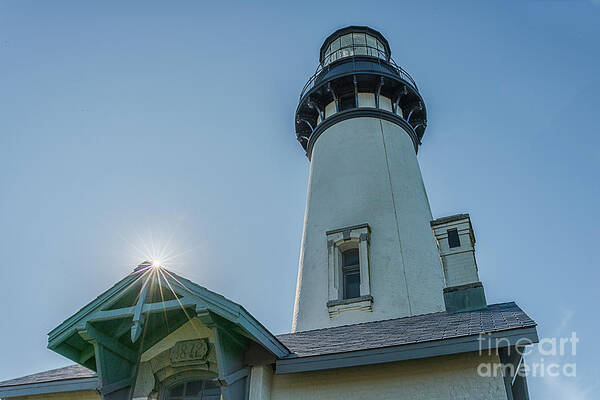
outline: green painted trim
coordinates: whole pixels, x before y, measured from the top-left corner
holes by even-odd
[[[487,303],[483,286],[481,282],[475,282],[469,284],[445,288],[443,291],[443,295],[446,309],[449,312],[455,312],[472,311],[482,309],[486,307]]]
[[[181,283],[185,283],[186,287],[176,282],[178,286],[187,290],[191,293],[199,297],[207,303],[205,308],[201,307],[196,311],[208,310],[227,319],[228,320],[237,324],[242,328],[256,341],[262,345],[274,355],[279,358],[284,357],[290,353],[289,349],[284,345],[257,320],[242,306],[234,302],[229,300],[223,296],[209,290],[171,272]]]
[[[100,392],[102,396],[102,400],[122,400],[131,399],[137,376],[137,371],[138,359],[137,354],[120,343],[116,339],[108,337],[108,343],[106,342],[107,338],[100,335],[91,328],[91,324],[88,323],[88,334],[93,335],[93,342],[96,352],[96,363],[100,386]],[[127,353],[132,351],[136,356],[132,363],[131,354],[124,354],[120,351]],[[123,349],[119,346],[115,346],[115,341],[126,349]]]
[[[176,300],[170,300],[163,303],[142,304],[142,314],[172,310],[183,307],[195,307],[196,312],[209,311],[230,321],[247,337],[260,344],[276,357],[281,358],[291,353],[282,343],[240,305],[231,301],[224,297],[175,274],[167,270],[163,270],[166,278],[172,286],[174,291],[183,298]],[[104,309],[123,295],[136,280],[143,276],[144,272],[140,271],[131,274],[120,281],[107,291],[85,306],[75,314],[49,333],[48,348],[59,353],[76,362],[86,361],[91,358],[88,350],[83,354],[82,350],[73,348],[64,342],[73,335],[86,330],[89,322],[105,321],[120,318],[133,318],[139,305],[119,309],[109,310]],[[130,353],[127,358],[131,360]]]
[[[81,337],[88,342],[94,341],[110,350],[124,359],[134,364],[138,362],[138,356],[137,352],[123,344],[116,339],[96,329],[92,324],[88,322],[85,330],[79,332]]]
[[[82,365],[90,359],[95,356],[95,350],[93,346],[93,345],[88,347],[85,351],[81,351],[78,363]]]
[[[225,386],[229,386],[235,383],[241,379],[244,378],[249,377],[250,373],[250,369],[249,367],[245,367],[238,370],[224,377],[219,377],[218,379],[221,384]]]
[[[144,304],[142,310],[142,314],[168,311],[181,308],[181,306],[186,307],[196,305],[198,302],[186,297],[178,300],[170,300],[163,303],[156,303]],[[135,306],[111,310],[98,310],[87,320],[93,322],[104,321],[119,318],[132,318],[135,314]]]
[[[52,348],[52,343],[61,341],[65,335],[66,331],[82,320],[87,315],[110,299],[139,277],[142,275],[138,272],[130,274],[117,283],[112,287],[82,308],[76,313],[70,317],[53,330],[48,333],[49,339],[49,343],[48,347]]]
[[[481,288],[483,287],[482,282],[478,281],[476,282],[468,283],[466,284],[448,287],[447,287],[443,289],[443,293],[448,293],[460,291],[468,289],[477,288]]]
[[[138,340],[142,333],[143,329],[142,329],[144,322],[145,318],[143,314],[143,311],[147,296],[147,294],[150,289],[151,284],[146,280],[143,284],[138,300],[134,308],[134,312],[132,322],[133,322],[130,335],[132,343],[134,343]]]

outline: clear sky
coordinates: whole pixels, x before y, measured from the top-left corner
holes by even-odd
[[[477,260],[489,303],[515,301],[539,323],[540,337],[567,336],[577,331],[577,378],[530,378],[531,395],[543,399],[592,399],[598,394],[599,268],[597,253],[600,157],[600,134],[597,123],[600,107],[600,1],[406,2],[327,1],[283,3],[67,1],[0,1],[0,342],[0,380],[71,364],[46,348],[46,333],[129,272],[146,257],[143,248],[167,248],[174,254],[169,261],[173,270],[244,305],[275,334],[290,330],[309,164],[295,138],[293,117],[300,90],[317,65],[319,46],[331,31],[349,24],[370,25],[388,38],[394,59],[414,76],[428,107],[429,126],[418,154],[434,217],[469,211],[477,237]],[[569,357],[545,359],[564,363]]]

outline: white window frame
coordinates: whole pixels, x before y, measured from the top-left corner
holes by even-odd
[[[330,317],[334,317],[343,311],[354,310],[372,311],[372,305],[373,299],[370,286],[369,255],[370,229],[368,223],[354,226],[327,231],[328,265],[328,299],[327,306]],[[353,248],[358,249],[359,253],[360,287],[360,297],[348,299],[344,299],[342,252]]]

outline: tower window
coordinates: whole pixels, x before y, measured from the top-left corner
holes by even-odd
[[[453,248],[462,246],[461,245],[460,240],[457,229],[448,229],[447,232],[449,248]]]
[[[325,232],[327,236],[328,280],[328,298],[327,307],[330,318],[334,318],[342,312],[350,310],[372,311],[372,301],[369,273],[369,252],[370,230],[368,223],[344,228],[340,228]]]
[[[342,252],[343,290],[343,299],[350,299],[360,297],[360,273],[359,254],[359,250],[356,248]]]
[[[354,108],[356,108],[356,99],[354,94],[349,94],[351,95],[347,95],[340,97],[339,102],[339,111],[342,111]]]

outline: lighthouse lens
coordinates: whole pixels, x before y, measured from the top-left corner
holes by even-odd
[[[365,33],[348,33],[350,34],[343,35],[333,40],[326,50],[323,64],[327,65],[339,59],[356,55],[363,55],[375,57],[386,60],[387,56],[384,45],[378,40],[376,38]]]

